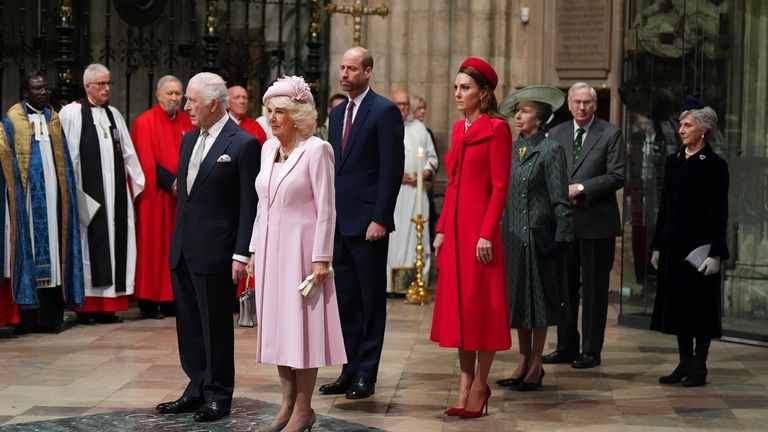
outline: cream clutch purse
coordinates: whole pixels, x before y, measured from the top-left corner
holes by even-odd
[[[315,294],[317,286],[314,282],[314,274],[309,274],[299,286],[298,289],[301,293],[304,298],[309,299]],[[329,269],[329,278],[334,277],[335,273],[331,266]]]

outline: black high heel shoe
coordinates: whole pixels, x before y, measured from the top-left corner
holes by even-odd
[[[517,387],[517,391],[532,391],[536,390],[542,386],[543,379],[545,372],[543,368],[542,368],[541,372],[537,381],[538,382],[528,382],[523,380]]]
[[[513,377],[497,380],[496,382],[499,386],[506,387],[516,387],[523,382],[527,372],[523,372],[519,377]]]

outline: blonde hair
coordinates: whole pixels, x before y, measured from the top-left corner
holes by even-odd
[[[275,107],[283,108],[287,110],[291,118],[294,122],[296,126],[299,138],[305,140],[315,134],[318,115],[314,105],[294,102],[290,97],[284,96],[275,96],[267,101],[271,100]]]

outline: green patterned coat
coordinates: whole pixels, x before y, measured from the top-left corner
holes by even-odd
[[[510,183],[510,188],[502,221],[502,234],[505,254],[511,327],[527,329],[556,325],[561,321],[562,305],[566,300],[565,265],[563,251],[556,247],[555,242],[573,242],[571,207],[568,201],[568,179],[564,149],[557,143],[546,137],[544,132],[539,132],[526,139],[520,137],[514,142]]]

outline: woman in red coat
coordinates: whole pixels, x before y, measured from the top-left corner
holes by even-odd
[[[500,223],[509,186],[512,138],[508,122],[497,113],[497,103],[493,92],[498,81],[496,73],[488,63],[476,58],[469,58],[462,64],[456,77],[454,95],[457,108],[466,118],[453,124],[452,145],[445,157],[449,181],[434,243],[439,272],[437,294],[432,324],[431,339],[443,347],[458,348],[461,373],[461,382],[457,404],[444,412],[448,415],[478,418],[486,407],[491,394],[487,379],[496,351],[509,350],[511,342],[508,316],[504,261],[500,231]]]

